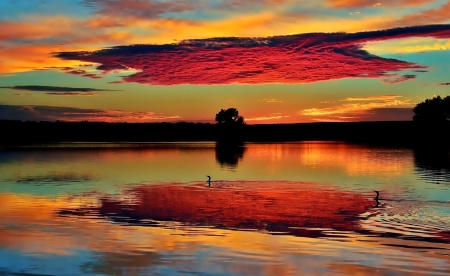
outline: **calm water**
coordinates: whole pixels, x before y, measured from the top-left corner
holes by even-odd
[[[450,275],[450,157],[448,152],[435,152],[332,143],[309,142],[305,143],[247,144],[242,147],[218,146],[214,143],[98,144],[72,144],[56,145],[52,148],[0,150],[0,275],[345,275]],[[373,190],[380,190],[380,200],[375,202]],[[207,187],[206,174],[212,177],[211,187]]]

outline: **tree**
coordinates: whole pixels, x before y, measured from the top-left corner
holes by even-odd
[[[427,99],[424,101],[416,105],[412,111],[416,114],[412,117],[414,121],[431,122],[441,122],[450,121],[450,96],[443,98],[438,96],[431,99]]]
[[[239,111],[235,108],[229,108],[225,110],[223,109],[222,109],[217,113],[215,117],[215,121],[219,124],[232,125],[241,125],[245,124],[243,116],[239,116]]]

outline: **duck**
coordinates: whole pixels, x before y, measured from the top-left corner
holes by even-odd
[[[209,175],[205,175],[209,178],[208,179],[206,182],[208,183],[208,187],[210,187],[211,183],[211,177]]]

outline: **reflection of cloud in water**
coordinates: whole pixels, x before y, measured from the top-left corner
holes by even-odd
[[[214,183],[210,189],[203,184],[179,185],[181,184],[143,185],[134,187],[118,195],[100,197],[100,205],[75,208],[63,208],[58,211],[59,215],[102,219],[106,218],[121,225],[130,225],[169,228],[186,226],[191,227],[203,226],[224,229],[261,231],[273,234],[285,234],[309,238],[341,236],[345,233],[376,233],[382,236],[402,239],[406,236],[429,242],[448,242],[450,238],[449,227],[429,227],[432,223],[420,223],[416,224],[408,222],[400,223],[402,219],[418,208],[417,204],[401,198],[386,201],[383,197],[394,198],[386,193],[382,195],[381,205],[374,208],[372,197],[358,193],[332,189],[317,183],[281,182],[259,182],[231,181],[226,184]],[[394,205],[399,213],[394,215],[394,219],[380,222],[378,220],[380,214],[390,217]],[[434,219],[434,226],[445,223]],[[423,216],[430,218],[428,213]],[[401,211],[398,206],[403,206]]]
[[[90,174],[84,174],[68,172],[64,173],[58,172],[54,172],[43,175],[27,176],[20,176],[15,179],[15,183],[23,183],[38,184],[36,185],[43,184],[50,184],[54,183],[61,184],[69,184],[73,183],[82,182],[93,181],[94,177]]]
[[[433,183],[439,183],[441,184],[450,183],[450,152],[447,150],[414,149],[414,154],[415,172],[420,178]]]
[[[334,229],[346,231],[354,231],[358,229],[358,215],[365,212],[372,207],[373,203],[361,194],[337,190],[322,189],[319,184],[291,182],[238,182],[233,185],[222,187],[218,184],[213,184],[211,188],[206,188],[204,184],[184,185],[144,185],[132,188],[119,197],[129,199],[119,199],[108,197],[102,197],[99,208],[89,208],[63,209],[59,211],[59,215],[91,216],[93,212],[120,223],[153,226],[161,226],[161,222],[175,221],[188,225],[199,225],[230,229],[250,229],[313,237],[320,236],[322,231],[311,231],[311,229]]]
[[[0,193],[0,247],[5,248],[0,254],[0,259],[11,249],[21,253],[15,256],[15,263],[29,264],[35,262],[40,264],[35,267],[29,267],[27,272],[54,275],[60,275],[63,270],[65,275],[116,275],[120,274],[153,275],[178,275],[191,274],[226,275],[345,275],[370,274],[375,271],[383,271],[387,275],[403,275],[406,268],[421,275],[440,274],[448,269],[450,258],[447,251],[434,250],[428,253],[407,246],[422,244],[418,241],[393,239],[370,235],[360,235],[353,232],[334,231],[334,238],[318,239],[277,235],[268,235],[251,231],[236,231],[190,226],[160,228],[123,225],[98,220],[94,224],[92,218],[84,219],[54,216],[54,211],[72,207],[76,209],[96,201],[92,194],[87,197],[76,197],[70,204],[65,197],[47,197],[22,196]],[[272,190],[276,185],[257,185],[257,183],[245,183],[259,190]],[[21,271],[9,264],[4,268],[11,272]],[[382,245],[384,244],[406,245],[403,247]],[[9,230],[4,229],[8,224],[14,227]],[[297,183],[296,188],[300,189],[303,184]],[[439,243],[439,247],[450,247]],[[312,188],[304,183],[305,189]],[[42,267],[49,269],[43,273]],[[284,184],[284,191],[288,190]]]

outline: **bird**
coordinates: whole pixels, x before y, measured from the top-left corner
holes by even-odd
[[[376,192],[376,197],[373,199],[377,201],[379,200],[379,191],[374,190],[375,194]]]
[[[375,191],[374,189],[375,194],[376,192],[376,197],[373,199],[376,201],[376,205],[373,207],[375,208],[379,207],[380,202],[379,201],[379,191]]]
[[[206,181],[208,184],[208,188],[211,184],[211,177],[208,175],[207,174],[208,180]]]

